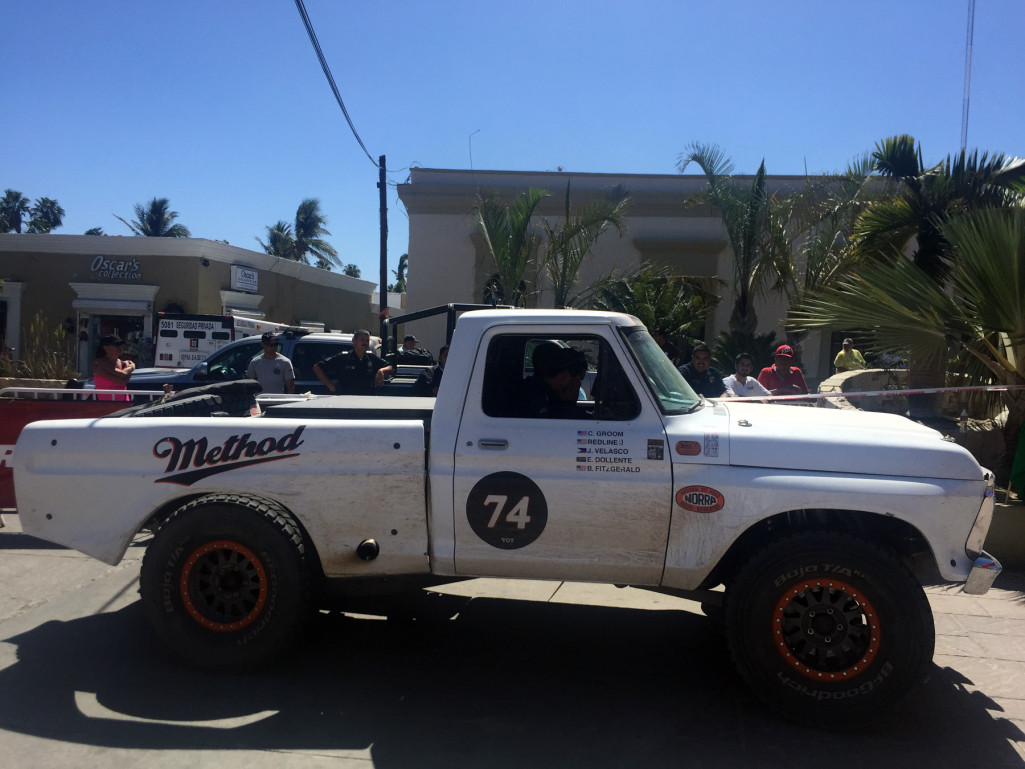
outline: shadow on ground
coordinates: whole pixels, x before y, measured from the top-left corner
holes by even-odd
[[[968,693],[955,670],[936,668],[931,682],[918,690],[897,714],[856,732],[824,733],[778,720],[752,696],[736,676],[715,622],[698,615],[672,611],[648,611],[431,595],[422,599],[421,619],[385,620],[320,613],[301,646],[270,670],[231,676],[192,669],[169,657],[146,624],[138,601],[123,610],[64,623],[52,622],[6,641],[17,645],[18,661],[0,672],[0,728],[62,741],[115,748],[158,750],[247,749],[319,753],[369,749],[375,767],[676,767],[694,765],[785,767],[821,762],[830,766],[1021,766],[1010,740],[1024,737],[1012,723],[990,715],[995,706],[985,696]],[[247,723],[216,723],[249,717]]]

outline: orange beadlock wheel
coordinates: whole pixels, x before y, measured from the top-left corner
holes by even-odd
[[[232,632],[246,627],[260,616],[267,601],[266,573],[260,559],[249,549],[237,542],[222,540],[202,544],[188,557],[182,567],[179,586],[181,599],[189,616],[203,627],[216,632]]]
[[[799,673],[811,679],[832,681],[849,680],[866,670],[880,648],[881,631],[877,612],[862,593],[847,583],[837,580],[810,580],[789,587],[776,604],[772,617],[772,630],[777,649],[787,663]]]

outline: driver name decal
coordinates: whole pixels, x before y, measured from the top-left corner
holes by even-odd
[[[297,448],[305,442],[300,437],[306,426],[301,424],[294,432],[280,437],[268,436],[254,439],[251,433],[229,436],[222,444],[211,446],[207,437],[185,440],[172,436],[165,437],[156,442],[153,448],[154,457],[167,460],[164,477],[156,479],[155,483],[171,483],[188,486],[208,476],[235,469],[298,456]]]
[[[680,488],[676,495],[676,501],[679,506],[689,511],[701,513],[710,513],[720,510],[724,505],[724,497],[718,490],[708,487],[696,485]]]

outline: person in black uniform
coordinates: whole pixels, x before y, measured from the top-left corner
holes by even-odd
[[[688,383],[696,393],[707,398],[714,398],[722,396],[726,391],[722,376],[711,364],[712,357],[709,348],[703,344],[698,344],[692,351],[691,361],[678,369]]]
[[[370,336],[368,330],[360,329],[353,336],[353,349],[332,356],[318,362],[313,368],[314,373],[331,393],[355,395],[374,395],[375,389],[383,384],[385,376],[394,370],[383,358],[369,352]]]
[[[445,345],[440,349],[437,363],[420,373],[411,390],[412,395],[424,397],[436,397],[443,377],[449,346]]]

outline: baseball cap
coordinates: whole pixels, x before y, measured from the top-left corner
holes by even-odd
[[[116,334],[108,334],[101,337],[100,344],[102,346],[118,346],[124,344],[123,340]]]
[[[574,374],[581,374],[586,373],[587,366],[586,357],[581,351],[573,348],[560,348],[553,362],[552,373],[557,373],[564,370],[569,371]]]
[[[273,332],[266,332],[262,334],[261,340],[262,344],[273,345],[278,343],[278,339],[277,335]]]
[[[409,334],[404,336],[404,342],[411,341],[416,342],[417,340],[415,336],[411,334]]]
[[[843,341],[843,345],[853,345],[853,339],[851,338],[845,338]]]
[[[775,352],[775,356],[793,357],[793,352],[792,348],[788,345],[780,345]]]

